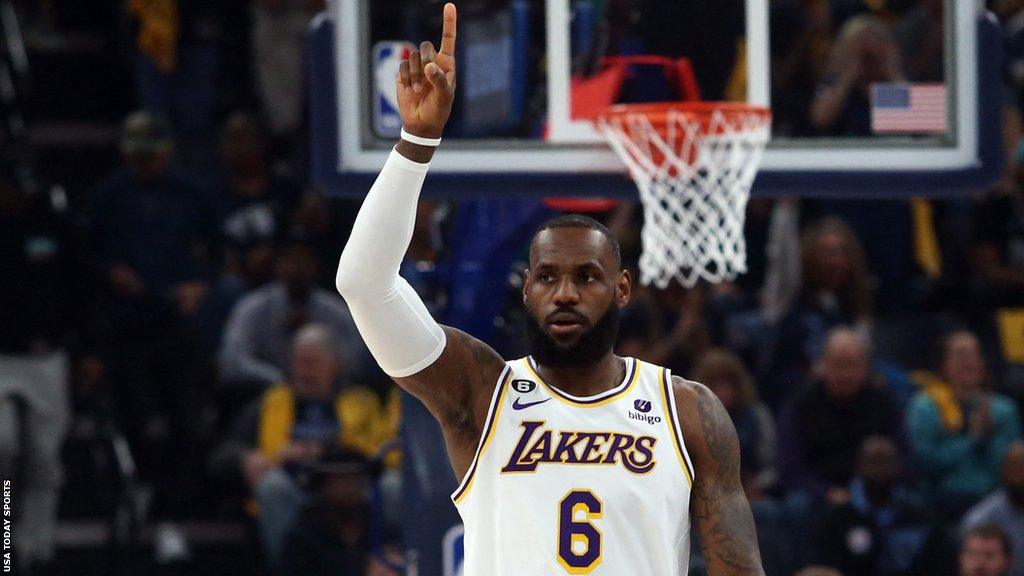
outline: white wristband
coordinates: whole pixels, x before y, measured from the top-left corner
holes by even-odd
[[[431,147],[438,147],[441,142],[441,138],[426,138],[414,135],[407,132],[404,127],[401,130],[401,139],[405,140],[414,144]]]

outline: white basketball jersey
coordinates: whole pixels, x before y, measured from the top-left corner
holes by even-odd
[[[689,503],[693,474],[678,423],[669,370],[628,357],[625,380],[615,388],[591,397],[575,397],[542,382],[530,357],[507,362],[494,394],[476,456],[453,498],[465,524],[464,576],[556,576],[562,574],[590,574],[596,576],[685,576],[688,570],[690,542]]]

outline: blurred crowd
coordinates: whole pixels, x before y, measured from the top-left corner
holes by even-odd
[[[153,528],[153,565],[187,567],[194,557],[181,523],[197,518],[238,520],[246,525],[257,569],[276,574],[401,574],[400,395],[363,346],[332,278],[359,202],[329,196],[309,182],[303,66],[307,25],[323,4],[317,0],[131,0],[116,7],[43,0],[15,3],[29,55],[37,54],[30,82],[22,82],[10,48],[2,59],[18,90],[4,102],[0,202],[0,469],[17,479],[21,512],[17,549],[26,574],[62,573],[57,519],[127,509],[131,520]],[[957,199],[838,200],[754,199],[746,221],[750,272],[731,284],[638,288],[622,319],[617,352],[667,366],[712,388],[732,416],[740,439],[744,485],[754,511],[768,574],[1024,576],[1024,169],[1020,101],[1024,1],[989,2],[1006,27],[1006,175],[995,188]],[[777,0],[770,4],[787,46],[774,44],[777,131],[786,134],[865,134],[865,86],[879,80],[943,81],[942,11],[946,3],[933,0]],[[404,274],[443,319],[458,288],[432,272],[453,266],[468,238],[458,226],[474,202],[423,201]],[[523,353],[518,279],[526,254],[527,230],[492,296],[501,300],[489,340],[507,359]],[[640,251],[638,205],[619,201],[591,213],[615,230],[633,270]],[[63,83],[103,106],[87,110],[29,89]],[[650,11],[658,2],[608,2],[596,10],[614,19],[631,9]],[[83,52],[107,66],[70,74]],[[611,42],[624,41],[616,20],[606,27]],[[108,138],[89,126],[117,121]],[[84,447],[109,443],[106,457]]]

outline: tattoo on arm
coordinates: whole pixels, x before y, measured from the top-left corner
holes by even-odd
[[[459,330],[445,326],[447,341],[445,349],[436,361],[419,373],[408,377],[396,378],[396,382],[423,402],[444,427],[450,427],[460,433],[472,433],[475,426],[484,420],[493,387],[504,366],[504,362],[498,354],[482,342]]]
[[[763,575],[753,518],[741,484],[739,447],[735,429],[728,414],[711,392],[702,386],[697,386],[696,407],[704,446],[697,446],[698,455],[691,498],[691,510],[696,520],[710,575]]]

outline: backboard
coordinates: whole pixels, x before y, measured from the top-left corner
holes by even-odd
[[[882,197],[897,189],[908,195],[949,195],[977,189],[996,179],[1001,168],[1001,54],[999,26],[973,2],[961,0],[791,0],[549,0],[459,1],[459,93],[443,148],[436,154],[426,192],[450,195],[510,194],[636,196],[625,170],[582,111],[581,101],[596,94],[620,101],[671,100],[683,97],[672,75],[660,66],[632,65],[608,95],[600,82],[609,75],[609,57],[642,54],[689,60],[704,100],[738,100],[774,108],[773,133],[753,193]],[[314,172],[318,181],[336,194],[362,195],[395,141],[394,70],[412,41],[437,38],[440,27],[440,3],[336,0],[313,27],[311,61]]]

